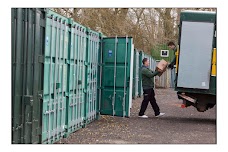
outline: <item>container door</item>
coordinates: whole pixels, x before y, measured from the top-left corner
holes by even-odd
[[[87,31],[88,35],[87,42],[87,46],[86,67],[86,72],[85,76],[86,82],[86,89],[85,108],[85,123],[87,124],[91,122],[97,118],[97,108],[98,82],[99,77],[98,74],[98,64],[99,46],[100,40],[99,35],[100,34],[96,32],[89,29]]]
[[[132,88],[133,86],[132,93],[132,98],[135,99],[136,97],[136,96],[135,92],[136,94],[135,89],[136,81],[135,83],[136,71],[136,51],[134,48],[134,57],[133,70],[133,77]]]
[[[132,78],[130,78],[130,81],[131,83],[129,87],[132,89],[129,89],[129,95],[131,95],[129,98],[130,106],[128,107],[132,108],[132,95],[134,90],[134,95],[135,95],[135,89],[134,89],[135,87],[135,82],[134,83],[132,82],[135,81],[135,76],[136,73],[134,72],[136,72],[135,69],[136,64],[134,58],[135,58],[134,55],[135,57],[134,48],[134,44],[132,44],[131,51],[132,53],[133,51],[132,56],[132,57],[130,61],[132,61],[132,63],[130,62],[131,63],[130,68],[130,74],[131,76],[133,72],[134,73]],[[133,87],[133,83],[134,85]]]
[[[139,65],[139,53],[140,52],[136,51],[136,54],[135,61],[136,59],[135,64],[136,62],[135,71],[136,71],[135,78],[135,97],[138,97],[139,96],[138,89],[139,74],[139,67],[138,69]]]
[[[133,39],[128,37],[115,37],[113,38],[104,38],[102,44],[102,59],[103,63],[102,74],[102,91],[100,109],[100,113],[105,115],[109,115],[126,117],[130,117],[130,109],[132,98],[132,92],[133,70],[133,58],[134,54]]]
[[[139,53],[139,64],[138,68],[139,72],[139,76],[138,87],[139,97],[142,97],[143,92],[142,91],[142,82],[141,69],[142,65],[143,53],[141,50]]]
[[[182,22],[181,33],[180,48],[179,63],[178,72],[177,87],[189,88],[204,89],[209,89],[210,76],[211,70],[211,65],[212,49],[214,29],[214,23],[198,22],[194,22],[184,21]]]
[[[12,143],[27,143],[41,143],[41,116],[42,93],[41,93],[43,86],[43,62],[44,43],[42,40],[44,37],[45,30],[44,21],[44,16],[45,12],[41,9],[24,9],[20,8],[16,9],[11,9],[12,20],[11,24],[12,32],[11,30],[12,36],[12,48],[11,46],[12,52]]]
[[[67,110],[66,111],[66,125],[67,131],[66,136],[82,127],[84,125],[84,121],[85,109],[84,111],[85,103],[85,73],[86,65],[85,67],[86,51],[86,42],[87,36],[86,31],[86,27],[83,26],[76,23],[77,22],[72,22],[71,29],[71,34],[69,54],[68,73],[67,92],[68,92],[67,96],[66,105]]]
[[[66,130],[65,126],[66,110],[66,99],[69,93],[67,89],[67,83],[68,65],[69,61],[68,60],[69,38],[69,30],[68,19],[55,13],[49,10],[46,15],[47,15],[46,24],[45,50],[44,73],[44,79],[43,88],[44,86],[43,95],[43,107],[42,120],[43,118],[42,125],[42,143],[52,143],[58,140],[65,135],[65,130]]]

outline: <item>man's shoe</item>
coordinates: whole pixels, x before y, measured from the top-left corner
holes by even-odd
[[[141,118],[148,118],[148,116],[144,115],[140,116],[137,117]]]
[[[161,113],[158,115],[154,117],[160,117],[164,115],[165,115],[165,113]]]

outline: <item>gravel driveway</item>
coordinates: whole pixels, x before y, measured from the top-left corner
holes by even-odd
[[[157,89],[155,90],[157,102],[160,107],[161,111],[166,113],[165,116],[158,118],[154,117],[153,111],[149,103],[146,113],[149,117],[148,119],[141,119],[137,117],[139,109],[141,104],[142,98],[138,98],[135,100],[133,100],[133,105],[131,111],[131,117],[127,118],[108,116],[101,116],[100,120],[97,120],[88,125],[72,134],[67,138],[60,140],[57,144],[126,144],[216,144],[216,106],[212,109],[210,109],[203,113],[199,112],[193,107],[183,108],[185,109],[179,108],[182,101],[177,99],[176,92],[172,89]]]

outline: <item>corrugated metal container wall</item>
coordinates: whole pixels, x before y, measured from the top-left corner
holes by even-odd
[[[66,105],[67,85],[68,62],[69,48],[69,38],[70,36],[68,19],[55,13],[49,10],[46,15],[46,36],[45,41],[46,39],[45,52],[44,72],[43,105],[43,110],[42,117],[43,121],[42,128],[42,143],[52,143],[58,140],[65,135],[65,131]]]
[[[153,71],[155,71],[157,64],[157,63],[155,59],[151,57],[151,62],[150,63],[152,72]],[[156,77],[154,77],[154,85],[155,83]],[[155,84],[154,87],[155,89]]]
[[[50,10],[45,11],[40,9],[12,9],[12,137],[12,143],[53,143],[66,136],[96,119],[99,114],[98,108],[101,108],[101,114],[105,114],[129,117],[132,99],[133,77],[134,47],[132,38],[128,37],[104,38],[103,43],[100,49],[100,37],[99,33],[93,31],[75,22],[71,19],[64,17]],[[135,96],[142,95],[142,88],[140,70],[143,58],[146,57],[150,60],[150,68],[154,69],[153,59],[149,55],[136,51],[135,54],[135,67],[134,88]],[[98,57],[103,64],[98,65]]]
[[[99,119],[100,115],[101,108],[102,92],[102,75],[103,71],[102,73],[103,67],[103,59],[102,46],[103,38],[107,36],[104,36],[101,32],[99,35],[100,39],[98,55],[98,73],[97,78],[98,76],[97,83],[97,92],[98,90],[97,99],[97,104],[96,102],[97,108],[97,119]]]
[[[171,80],[170,84],[171,82],[170,86],[171,88],[175,88],[175,82],[176,72],[175,74],[176,68],[173,68],[171,71],[171,77],[170,82]]]
[[[97,117],[97,92],[99,79],[97,75],[98,71],[98,54],[100,54],[99,44],[100,40],[99,33],[92,31],[68,18],[62,16],[50,10],[40,9],[12,9],[12,99],[12,143],[53,143],[75,131],[93,120]]]
[[[133,71],[133,75],[132,88],[132,98],[135,99],[136,98],[136,94],[135,90],[136,86],[136,80],[135,82],[136,76],[136,49],[134,49],[134,58]]]
[[[142,76],[141,78],[141,82],[140,86],[141,94],[140,93],[141,97],[143,97],[143,93],[142,82]],[[146,59],[146,55],[143,51],[142,53],[142,57],[141,64],[142,62],[141,68],[143,64],[142,61],[145,57]],[[140,74],[141,76],[141,73]]]
[[[157,64],[157,63],[155,59],[151,57],[151,64],[150,62],[151,68],[154,72],[155,71]]]
[[[139,97],[142,97],[143,93],[142,86],[142,79],[141,72],[142,62],[144,54],[143,50],[142,52],[141,50],[139,53],[139,68],[138,66],[139,72],[139,79],[138,83],[139,81],[138,86]]]
[[[84,93],[85,85],[85,72],[86,50],[86,27],[83,26],[75,22],[71,21],[71,28],[70,49],[68,67],[68,83],[67,87],[68,91],[67,96],[67,111],[66,116],[67,114],[66,121],[67,132],[66,136],[75,131],[83,126],[84,117],[85,113],[84,111],[85,97],[85,91]]]
[[[44,53],[44,41],[43,41],[45,33],[44,19],[45,17],[43,9],[11,9],[12,21],[11,20],[12,26],[11,25],[12,41],[11,39],[12,47],[12,143],[41,143],[41,115],[42,93],[41,93],[43,86],[43,63],[42,57]]]
[[[154,58],[150,56],[149,55],[150,61],[150,69],[153,71],[155,71],[157,63],[156,64],[156,60],[154,60]],[[154,77],[154,85],[155,83],[155,81],[156,77]],[[155,85],[154,86],[155,89]]]
[[[136,63],[135,70],[136,71],[135,74],[136,72],[135,77],[135,97],[138,97],[139,95],[138,87],[139,79],[139,67],[138,69],[139,65],[139,53],[137,49],[136,53],[135,62]]]
[[[139,53],[137,49],[134,49],[134,60],[133,75],[133,84],[132,95],[133,99],[135,99],[139,96],[138,85],[139,81],[138,83],[139,79]]]
[[[86,70],[86,93],[85,118],[85,122],[86,124],[89,123],[97,118],[97,113],[98,109],[97,104],[97,98],[98,90],[97,92],[98,86],[98,80],[96,79],[99,79],[98,74],[98,62],[99,48],[100,42],[99,33],[96,32],[89,29],[87,29],[88,36],[87,39],[87,47]]]

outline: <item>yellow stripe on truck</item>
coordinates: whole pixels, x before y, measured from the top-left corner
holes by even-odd
[[[214,48],[213,51],[212,61],[212,65],[211,76],[216,76],[216,48]]]
[[[179,47],[178,45],[177,50],[175,53],[176,57],[176,74],[178,70],[178,63],[179,51]]]

